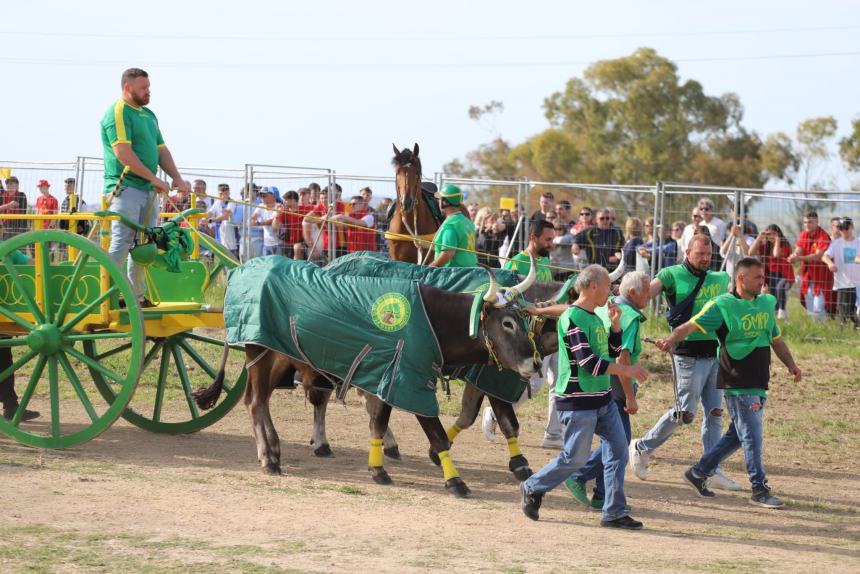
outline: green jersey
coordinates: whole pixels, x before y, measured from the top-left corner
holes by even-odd
[[[512,270],[522,275],[527,275],[530,270],[530,256],[527,251],[523,251],[508,260],[503,269]],[[536,275],[536,280],[543,282],[552,282],[553,278],[548,257],[535,257],[537,266]]]
[[[616,357],[620,340],[620,333],[610,333],[598,315],[574,305],[568,308],[558,320],[559,349],[558,354],[558,374],[554,391],[557,396],[556,405],[559,411],[570,410],[587,410],[596,409],[608,403],[610,399],[610,378],[606,371],[610,363],[610,347],[614,351],[611,355]]]
[[[761,294],[750,300],[743,299],[734,293],[728,293],[709,301],[691,321],[701,333],[711,332],[717,334],[721,344],[717,387],[725,389],[726,394],[755,394],[766,396],[770,373],[770,348],[772,341],[780,337],[780,331],[775,319],[776,298],[769,294]]]
[[[620,350],[627,350],[630,355],[630,364],[633,365],[637,364],[642,351],[642,347],[640,325],[645,319],[641,312],[623,298],[619,297],[615,299],[621,311],[620,325],[621,327],[621,345]],[[610,321],[608,315],[608,306],[598,308],[594,311],[600,317],[607,332],[610,328]],[[633,379],[630,384],[637,385],[637,381]],[[612,362],[615,362],[615,358],[612,358]]]
[[[155,174],[157,169],[159,148],[165,145],[154,113],[145,107],[136,107],[120,99],[106,111],[101,123],[101,135],[103,144],[105,193],[113,192],[125,166],[116,158],[113,146],[117,144],[130,144],[133,151],[144,166]],[[125,185],[143,190],[152,190],[152,183],[132,173],[128,173],[123,181]]]
[[[678,264],[663,269],[658,272],[657,277],[663,284],[663,292],[672,306],[684,300],[694,289],[700,278],[692,273],[685,264]],[[695,299],[691,316],[695,316],[700,312],[707,302],[727,292],[730,278],[726,272],[715,272],[708,270],[706,278]],[[697,331],[688,336],[685,341],[717,341],[716,334],[711,332],[705,333]]]
[[[475,251],[475,226],[463,213],[458,212],[445,218],[434,239],[435,257],[438,258],[442,252],[455,250],[455,255],[444,267],[476,267],[478,263]]]

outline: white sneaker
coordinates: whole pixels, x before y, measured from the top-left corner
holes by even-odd
[[[738,491],[742,490],[742,486],[726,475],[722,469],[718,467],[713,476],[709,479],[708,483],[711,488],[733,491]]]
[[[485,436],[488,441],[493,442],[496,437],[496,432],[497,422],[491,407],[485,407],[482,420],[482,429]]]
[[[787,314],[786,310],[782,309],[777,310],[776,318],[779,320],[786,321],[787,319]]]
[[[562,439],[558,438],[553,438],[544,436],[541,446],[547,449],[560,450],[564,447],[564,443]]]
[[[649,452],[640,452],[635,448],[639,440],[632,440],[629,449],[629,458],[630,464],[635,476],[641,480],[647,480],[648,472],[648,466],[651,455]]]

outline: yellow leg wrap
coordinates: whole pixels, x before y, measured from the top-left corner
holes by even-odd
[[[453,442],[454,440],[462,430],[455,422],[447,431],[447,435],[450,442]]]
[[[446,450],[438,453],[441,464],[443,471],[444,478],[446,481],[454,478],[459,477],[459,474],[450,458],[450,452]]]
[[[370,446],[368,464],[371,467],[383,467],[383,439],[370,438]]]
[[[510,455],[511,458],[522,455],[518,442],[518,437],[512,437],[507,439],[508,446]]]

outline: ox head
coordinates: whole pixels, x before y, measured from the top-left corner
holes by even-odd
[[[533,258],[531,268],[528,276],[519,284],[513,287],[500,289],[492,273],[487,269],[490,280],[490,286],[483,298],[481,312],[481,325],[483,338],[491,357],[498,366],[511,369],[519,373],[522,377],[529,378],[541,367],[536,360],[536,349],[531,329],[527,317],[518,303],[519,296],[534,283],[536,276],[536,266]]]

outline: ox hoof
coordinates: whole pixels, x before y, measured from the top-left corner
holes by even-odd
[[[262,469],[265,474],[277,476],[282,474],[282,471],[280,465],[276,463],[267,463]]]
[[[522,455],[520,455],[511,458],[509,464],[509,469],[514,475],[519,482],[523,481],[530,477],[533,473],[526,458]]]
[[[445,489],[448,493],[457,498],[466,498],[472,493],[463,480],[458,477],[446,481]]]
[[[332,457],[333,453],[328,443],[325,443],[313,450],[314,455],[320,457]]]
[[[384,456],[394,460],[401,461],[401,455],[399,449],[399,447],[395,445],[394,447],[388,448],[384,448],[383,451]]]
[[[372,480],[377,484],[384,485],[389,485],[393,483],[393,482],[389,475],[383,467],[369,467],[372,476]]]
[[[431,448],[429,450],[429,457],[432,462],[437,466],[441,466],[441,462],[439,458],[437,453]]]

